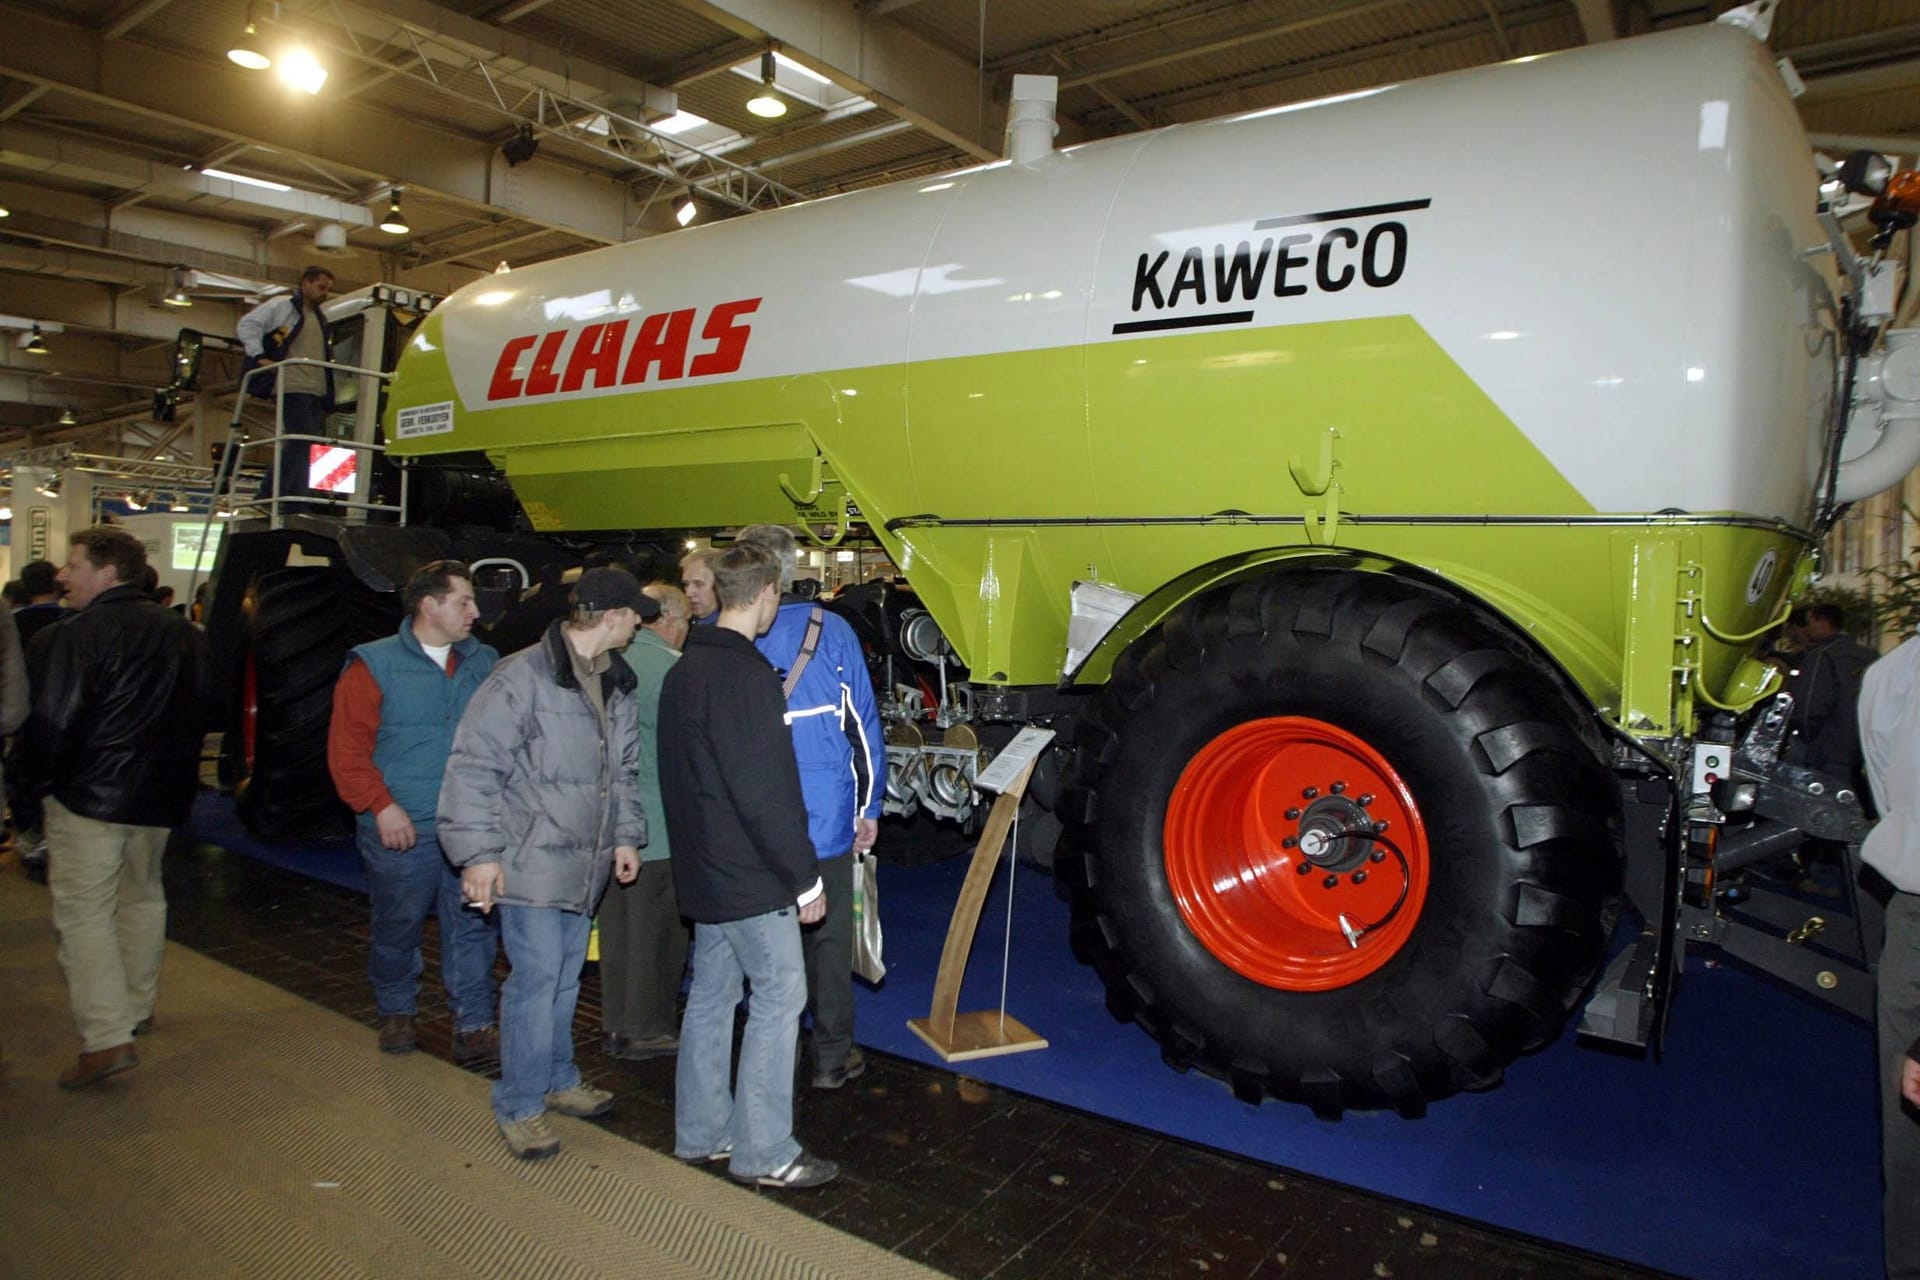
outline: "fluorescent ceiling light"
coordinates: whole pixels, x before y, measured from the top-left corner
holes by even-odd
[[[681,110],[672,115],[647,126],[657,133],[673,136],[711,123],[707,119],[689,111]]]
[[[776,51],[773,55],[778,63],[802,76],[824,85],[832,83],[828,78],[798,63]]]
[[[690,190],[683,197],[675,206],[674,213],[676,220],[681,227],[687,227],[698,215],[698,207]]]
[[[328,78],[328,70],[318,62],[312,53],[304,49],[294,49],[278,65],[278,74],[285,84],[311,95],[317,95]]]
[[[278,192],[286,192],[292,190],[289,185],[274,181],[230,172],[214,168],[204,168],[199,171],[204,176]]]

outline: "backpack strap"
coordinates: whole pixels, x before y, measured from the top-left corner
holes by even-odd
[[[823,627],[823,608],[816,603],[811,611],[801,647],[783,683],[783,697],[790,700],[804,671],[809,663],[817,648]]]

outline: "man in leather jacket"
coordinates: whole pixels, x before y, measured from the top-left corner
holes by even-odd
[[[58,1081],[63,1088],[80,1089],[137,1065],[132,1036],[150,1028],[167,918],[160,863],[170,828],[187,820],[196,790],[203,722],[204,660],[202,637],[185,619],[161,607],[138,588],[147,566],[143,545],[125,530],[103,526],[74,533],[66,566],[59,573],[72,615],[36,636],[29,652],[30,713],[19,754],[27,791],[44,799],[53,912],[81,1053]]]

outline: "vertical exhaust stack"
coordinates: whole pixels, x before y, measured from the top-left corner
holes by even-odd
[[[1007,126],[1007,156],[1012,163],[1022,165],[1031,164],[1052,154],[1052,142],[1058,131],[1055,115],[1059,78],[1052,76],[1018,74],[1014,76]]]

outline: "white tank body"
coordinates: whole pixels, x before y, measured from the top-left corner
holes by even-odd
[[[639,396],[600,416],[627,420],[652,392],[853,369],[899,369],[906,445],[918,471],[943,466],[980,445],[916,435],[912,371],[926,362],[1148,341],[1169,333],[1238,330],[1274,334],[1270,358],[1285,361],[1288,326],[1408,316],[1545,457],[1594,512],[1732,512],[1802,521],[1808,508],[1807,438],[1822,426],[1832,382],[1832,270],[1814,214],[1818,181],[1799,120],[1766,48],[1744,32],[1713,24],[1073,148],[1028,166],[991,165],[930,181],[843,196],[524,269],[463,289],[445,304],[422,346],[444,350],[446,366],[410,388],[404,364],[398,405],[455,398],[475,422],[495,408]],[[1103,389],[1046,388],[1046,418],[1026,420],[1017,387],[996,418],[1045,455],[1050,425],[1062,460],[1099,456]],[[635,377],[627,354],[648,315],[692,309],[685,368],[650,364]],[[577,349],[628,318],[620,361],[562,380]],[[1248,262],[1218,297],[1243,242]],[[471,447],[470,436],[413,447]],[[1430,510],[1460,510],[1436,494]]]

